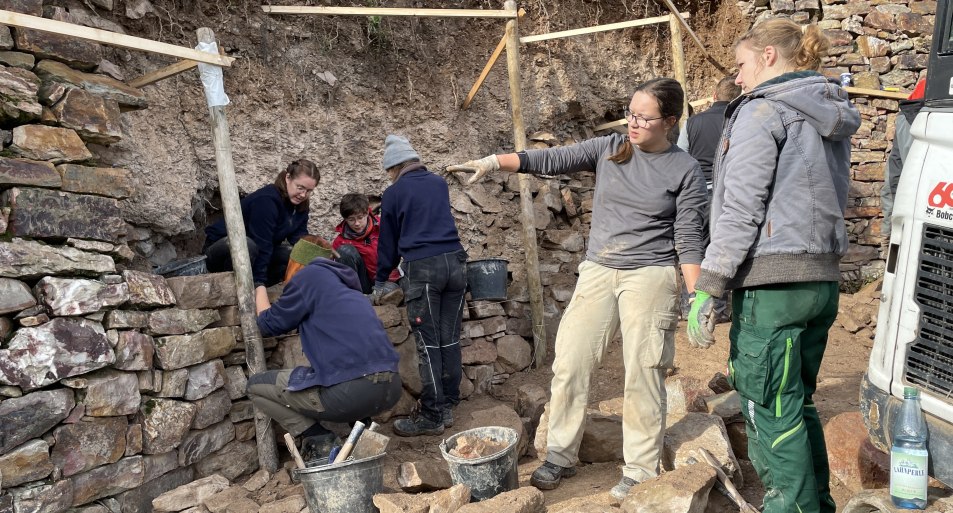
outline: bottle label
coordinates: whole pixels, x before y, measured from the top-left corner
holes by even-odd
[[[915,499],[926,500],[928,484],[928,451],[923,449],[892,448],[891,453],[891,463],[890,494],[895,497],[903,499]]]

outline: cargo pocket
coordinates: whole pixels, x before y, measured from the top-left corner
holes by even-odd
[[[764,406],[770,401],[768,387],[770,371],[770,352],[771,340],[732,325],[731,347],[729,357],[729,381],[741,396],[758,404]]]
[[[412,328],[416,328],[425,323],[427,313],[425,291],[425,287],[416,285],[404,287],[404,296],[407,312],[408,320]]]
[[[673,367],[675,350],[674,337],[677,324],[677,318],[675,313],[670,311],[656,311],[653,315],[653,319],[641,351],[641,362],[643,367],[665,369]]]

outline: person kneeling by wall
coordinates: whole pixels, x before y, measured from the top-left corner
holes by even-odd
[[[255,374],[248,379],[247,394],[258,409],[275,420],[293,436],[300,437],[301,455],[307,461],[326,456],[335,442],[335,434],[321,425],[321,421],[352,423],[382,413],[395,405],[401,396],[401,380],[397,371],[399,358],[372,306],[363,294],[356,273],[346,265],[323,258],[316,258],[291,277],[276,303],[270,306],[265,286],[256,287],[257,324],[263,337],[271,337],[298,329],[303,351],[310,365]]]

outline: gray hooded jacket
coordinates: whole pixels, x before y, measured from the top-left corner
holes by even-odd
[[[844,218],[850,178],[850,137],[860,126],[859,112],[849,101],[845,91],[818,74],[801,72],[761,86],[733,101],[725,112],[727,119],[715,163],[712,208],[711,236],[696,289],[718,296],[725,290],[779,283],[840,280],[839,260],[846,253],[848,242]]]

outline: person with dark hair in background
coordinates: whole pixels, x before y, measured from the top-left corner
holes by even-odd
[[[860,126],[860,115],[840,85],[829,82],[818,70],[830,43],[817,24],[801,26],[791,20],[776,18],[758,23],[741,38],[734,49],[739,83],[745,93],[728,105],[722,140],[715,160],[710,243],[706,251],[687,324],[689,343],[703,349],[714,343],[713,299],[732,289],[732,320],[728,366],[730,382],[739,394],[747,431],[749,457],[765,488],[764,513],[835,512],[835,504],[830,492],[830,473],[823,429],[813,397],[830,330],[838,311],[841,257],[848,251],[848,236],[844,218],[850,182],[851,137]]]
[[[275,182],[259,189],[242,199],[241,206],[254,284],[270,286],[281,282],[285,274],[293,245],[306,234],[309,214],[310,197],[320,180],[320,174],[314,163],[304,158],[291,163],[276,177]],[[203,250],[209,272],[233,271],[224,217],[205,229],[206,237]]]
[[[736,76],[728,76],[721,79],[716,85],[713,95],[714,102],[708,109],[689,118],[679,138],[678,145],[698,161],[701,171],[705,177],[710,205],[713,180],[712,176],[713,164],[724,125],[726,109],[730,101],[741,95],[741,88],[735,82]],[[715,303],[716,323],[726,322],[730,320],[730,311],[726,294],[722,297],[716,298]],[[681,307],[683,319],[688,317],[689,308],[688,293],[683,284]],[[708,217],[706,214],[705,233],[706,247],[708,240]]]
[[[374,304],[380,304],[388,290],[387,279],[402,257],[403,277],[400,282],[419,357],[419,371],[423,386],[418,407],[409,418],[398,419],[393,426],[395,434],[403,436],[438,435],[453,424],[452,409],[460,400],[459,387],[462,374],[462,363],[459,339],[466,287],[466,253],[461,243],[450,206],[449,188],[445,180],[431,172],[421,162],[419,156],[406,138],[395,135],[386,135],[382,165],[392,183],[383,193],[381,208],[381,222],[376,275],[372,296]]]
[[[367,195],[357,193],[348,193],[343,196],[340,202],[339,209],[342,219],[335,229],[337,235],[332,243],[332,248],[338,253],[335,259],[355,270],[360,280],[362,289],[365,294],[370,294],[373,290],[374,279],[376,275],[380,232],[380,219],[372,213]],[[390,276],[385,286],[388,290],[382,294],[380,301],[389,304],[391,295],[403,296],[398,293],[400,289],[396,283],[400,274],[395,271]]]
[[[593,371],[600,363],[608,345],[621,328],[625,370],[623,420],[624,459],[623,476],[609,493],[621,502],[635,484],[659,475],[666,414],[665,374],[674,361],[678,303],[676,259],[679,263],[689,289],[693,290],[703,253],[703,225],[707,206],[704,179],[695,160],[669,140],[683,112],[684,93],[680,84],[671,78],[657,78],[638,85],[625,112],[629,133],[594,138],[571,146],[496,155],[448,167],[449,171],[474,171],[470,184],[491,171],[530,173],[548,176],[595,169],[596,183],[586,260],[578,266],[579,277],[571,301],[563,314],[556,337],[549,415],[547,459],[532,475],[530,483],[541,489],[555,489],[563,478],[575,475]]]

